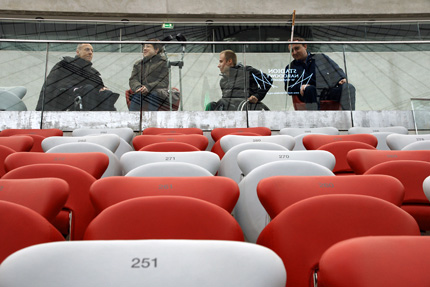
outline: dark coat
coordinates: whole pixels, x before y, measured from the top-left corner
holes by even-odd
[[[260,71],[250,66],[244,66],[240,64],[230,67],[228,75],[223,73],[220,82],[220,87],[222,91],[222,98],[237,98],[246,99],[253,95],[253,96],[257,97],[259,101],[262,101],[272,85],[273,81],[270,76],[266,75]],[[245,83],[245,78],[247,80]]]
[[[98,71],[92,67],[92,63],[77,56],[73,57],[68,57],[66,56],[52,68],[41,90],[36,110],[42,110],[42,105],[44,101],[44,110],[51,111],[64,111],[72,109],[74,105],[74,101],[76,97],[74,90],[80,89],[86,87],[87,92],[93,93],[98,95],[100,89],[105,87]]]
[[[149,59],[145,58],[136,62],[133,67],[131,75],[129,79],[129,86],[134,92],[141,87],[144,86],[148,89],[149,92],[159,89],[164,89],[167,93],[169,82],[169,74],[167,65],[167,61],[165,57],[159,54]]]
[[[305,62],[294,60],[285,69],[285,78],[284,76],[285,90],[291,95],[299,95],[301,85],[311,85],[316,87],[319,95],[324,89],[335,88],[340,80],[346,78],[346,76],[344,72],[334,61],[324,54],[310,54],[310,52]],[[288,84],[288,92],[287,89],[287,82]]]

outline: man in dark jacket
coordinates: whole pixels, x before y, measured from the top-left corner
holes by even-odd
[[[84,110],[88,111],[91,110],[116,110],[114,105],[120,94],[113,93],[105,87],[98,71],[92,67],[93,49],[92,45],[84,43],[77,45],[76,57],[65,57],[53,67],[46,80],[42,88],[37,105],[36,110],[57,111]]]
[[[269,109],[260,101],[262,101],[270,88],[271,88],[273,81],[271,77],[250,66],[245,66],[237,63],[237,57],[234,51],[226,50],[220,53],[218,68],[220,69],[221,75],[220,86],[222,93],[222,99],[216,103],[213,104],[212,110],[236,110],[240,109],[240,104],[246,101],[249,101],[248,109],[252,110],[257,109]]]
[[[339,101],[343,110],[355,110],[355,87],[347,82],[345,73],[336,63],[327,56],[323,54],[312,54],[307,51],[307,44],[292,44],[292,57],[295,59],[285,68],[285,89],[289,95],[297,95],[301,101],[305,102],[307,110],[319,110],[319,101],[324,99]],[[306,41],[302,38],[294,38],[294,41]]]

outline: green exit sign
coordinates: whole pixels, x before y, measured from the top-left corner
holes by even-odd
[[[174,28],[174,24],[172,23],[163,23],[162,26],[163,29],[173,29]]]

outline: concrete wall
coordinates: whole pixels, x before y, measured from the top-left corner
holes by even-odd
[[[223,18],[238,19],[242,18],[288,20],[294,9],[298,18],[322,18],[333,19],[333,15],[346,18],[357,17],[368,19],[374,19],[380,17],[392,17],[397,19],[402,16],[416,18],[422,18],[429,15],[429,0],[400,1],[382,0],[377,1],[367,0],[334,0],[330,1],[308,0],[279,0],[263,1],[259,0],[209,1],[179,0],[163,0],[159,1],[137,0],[123,0],[111,1],[107,0],[93,1],[77,0],[73,1],[39,0],[30,1],[22,0],[0,0],[0,12],[4,15],[61,16],[73,16],[77,18],[106,18],[125,17],[132,19],[145,20],[146,18],[163,19],[195,18],[202,19]]]

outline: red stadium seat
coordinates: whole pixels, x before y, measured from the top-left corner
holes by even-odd
[[[216,142],[223,136],[229,134],[234,134],[232,133],[239,135],[242,133],[253,133],[257,135],[267,136],[271,135],[271,131],[269,128],[265,127],[251,127],[249,128],[214,128],[211,132],[211,136],[215,143]]]
[[[347,161],[347,155],[349,151],[356,149],[366,149],[375,150],[376,148],[369,144],[361,142],[355,141],[341,141],[337,142],[333,142],[325,144],[315,150],[324,150],[329,152],[333,154],[336,159],[336,163],[334,169],[333,167],[333,172],[337,175],[343,175],[354,174],[353,170],[349,165]]]
[[[428,286],[428,259],[430,256],[430,237],[426,236],[372,236],[352,239],[340,242],[329,248],[322,256],[319,264],[318,279],[318,287],[339,287],[343,286],[354,287],[378,287],[382,286],[399,287],[409,286],[422,287]]]
[[[400,181],[390,176],[382,175],[363,176],[353,176],[275,176],[262,179],[257,186],[257,193],[260,201],[272,219],[274,218],[286,208],[301,200],[316,196],[331,194],[358,194],[371,196],[386,200],[400,207],[402,205],[404,196],[404,188]]]
[[[7,171],[9,171],[22,166],[41,163],[58,164],[64,164],[73,166],[81,169],[89,173],[97,179],[101,178],[101,177],[109,165],[109,157],[105,154],[100,152],[66,153],[38,153],[18,152],[10,156],[5,161],[5,167]]]
[[[69,185],[69,196],[64,209],[56,218],[54,224],[65,236],[70,236],[70,240],[78,240],[82,239],[85,230],[90,221],[95,217],[96,213],[89,196],[89,191],[90,187],[96,180],[93,176],[83,170],[73,166],[62,164],[31,164],[13,169],[3,176],[2,179],[14,179],[43,178],[50,177],[64,179]],[[72,221],[70,226],[69,221]],[[71,220],[69,218],[71,215]]]
[[[221,240],[244,241],[243,235],[239,225],[235,220],[230,213],[220,207],[206,201],[194,198],[181,196],[150,196],[148,197],[131,199],[118,203],[107,208],[96,217],[87,228],[84,239],[89,240],[122,240],[126,239],[130,240],[143,239],[192,239]]]
[[[403,185],[405,189],[405,194],[402,206],[402,208],[413,216],[418,223],[421,230],[430,230],[430,203],[425,194],[423,188],[423,182],[430,174],[430,163],[428,162],[411,160],[397,160],[393,161],[384,162],[374,166],[364,173],[366,175],[372,175],[379,174],[388,175],[397,178]]]
[[[320,110],[342,110],[341,107],[340,103],[339,101],[329,100],[321,100],[320,103]],[[292,95],[292,99],[294,110],[307,110],[305,102],[301,101],[297,95]]]
[[[155,196],[173,196],[171,195],[192,197],[207,201],[219,206],[231,213],[239,197],[239,189],[237,183],[230,179],[225,177],[215,177],[212,176],[208,177],[110,177],[99,180],[92,185],[90,191],[90,197],[98,213],[112,205],[125,200],[138,197]]]
[[[0,179],[0,200],[11,202],[25,206],[35,211],[44,217],[49,221],[52,222],[62,209],[67,201],[69,194],[69,186],[64,180],[56,178],[35,178],[33,179]]]
[[[430,150],[413,150],[409,151],[395,150],[384,150],[356,149],[351,151],[347,155],[347,161],[348,163],[356,174],[363,174],[372,167],[380,163],[389,161],[400,160],[416,160],[430,162]]]
[[[140,135],[135,137],[132,142],[135,150],[139,150],[144,147],[150,144],[164,142],[178,142],[187,143],[192,145],[196,147],[200,150],[205,150],[208,145],[208,139],[204,135],[196,134],[191,134],[187,135]]]
[[[43,152],[43,150],[41,146],[41,142],[47,137],[54,136],[63,136],[63,132],[62,130],[53,128],[54,129],[6,129],[0,132],[0,136],[4,136],[23,135],[27,135],[32,137],[34,141],[33,145],[30,151],[33,152]]]
[[[57,136],[63,136],[63,131],[59,129],[53,128],[49,129],[5,129],[0,132],[0,136],[22,135],[39,135],[44,137]]]
[[[18,135],[14,136],[0,137],[0,145],[6,146],[18,152],[27,152],[31,150],[33,146],[34,142],[33,138],[31,136],[27,135]]]
[[[257,243],[273,250],[282,258],[288,275],[287,286],[302,287],[312,286],[313,274],[318,267],[318,263],[322,254],[334,244],[347,239],[365,236],[390,235],[408,235],[419,236],[420,232],[417,224],[413,217],[395,205],[384,200],[364,195],[323,195],[302,200],[285,209],[272,220],[260,234]],[[343,269],[338,271],[343,272]]]
[[[8,156],[16,152],[16,151],[6,146],[4,146],[0,145],[0,177],[2,177],[6,172],[5,165],[5,161]]]
[[[368,134],[361,134],[339,135],[332,135],[314,134],[310,134],[303,137],[303,144],[307,150],[315,150],[326,144],[334,142],[345,141],[353,141],[365,143],[370,145],[376,148],[377,144],[377,139],[374,135]]]
[[[11,254],[26,247],[38,244],[56,241],[63,241],[64,239],[62,235],[43,217],[34,211],[24,206],[14,203],[0,200],[0,252],[0,263]]]

